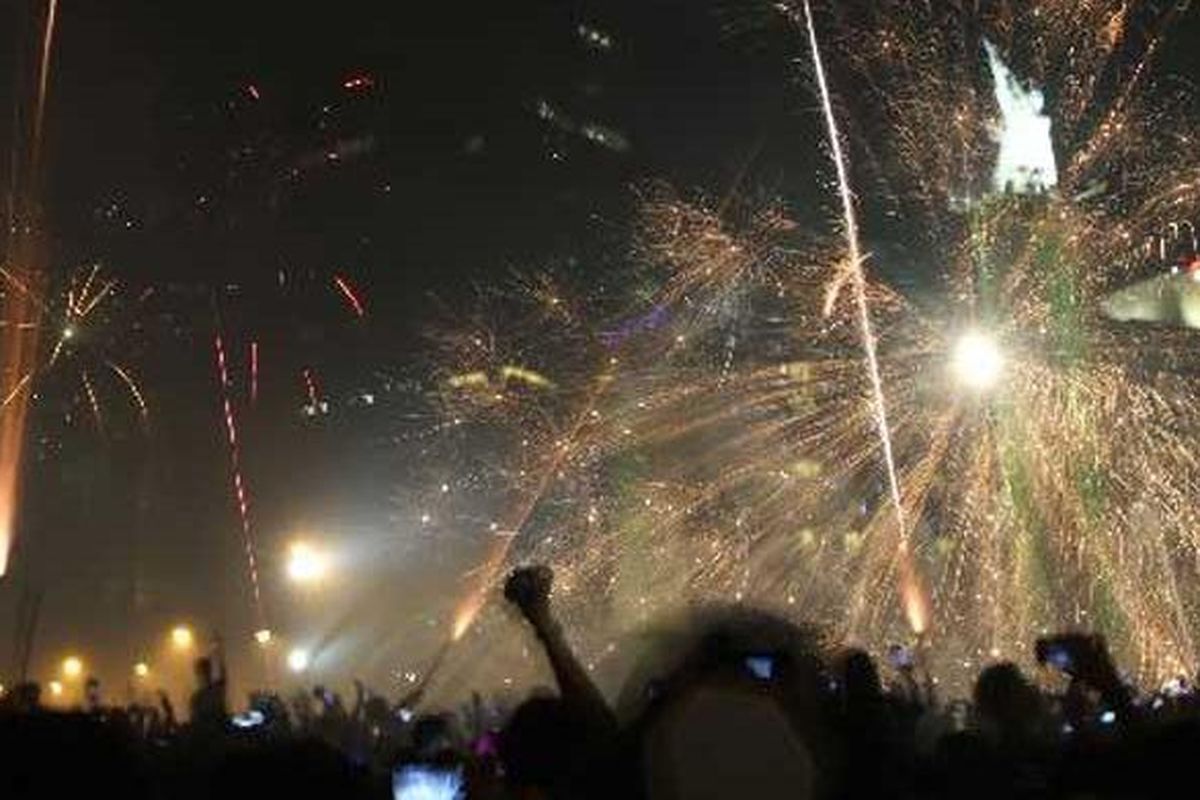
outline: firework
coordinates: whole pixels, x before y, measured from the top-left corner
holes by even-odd
[[[829,20],[832,39],[825,114],[865,143],[857,172],[843,170],[838,130],[830,138],[842,196],[841,239],[802,223],[780,205],[688,200],[660,186],[645,192],[633,253],[646,264],[622,314],[593,309],[566,290],[574,342],[593,338],[608,357],[565,358],[556,347],[514,347],[513,340],[555,342],[536,306],[516,309],[525,326],[480,325],[455,339],[452,376],[477,375],[491,388],[503,363],[533,363],[556,383],[552,399],[532,390],[483,401],[477,386],[447,384],[450,414],[501,428],[528,443],[508,465],[521,512],[504,523],[505,545],[486,552],[484,576],[525,557],[549,561],[557,568],[556,597],[588,662],[610,655],[619,635],[688,600],[739,600],[825,623],[835,639],[877,646],[923,634],[934,671],[958,688],[989,658],[1029,659],[1036,636],[1064,627],[1103,630],[1124,665],[1148,681],[1193,672],[1199,656],[1192,632],[1200,614],[1200,539],[1191,499],[1200,487],[1194,334],[1184,326],[1145,326],[1116,319],[1190,320],[1157,296],[1143,315],[1137,280],[1166,269],[1164,238],[1187,250],[1200,202],[1200,168],[1179,96],[1156,90],[1151,59],[1174,17],[1116,2],[999,4],[982,11],[884,2]],[[895,221],[867,237],[900,241],[932,265],[919,288],[902,294],[884,278],[898,267],[855,252],[852,192],[856,184],[881,189],[866,201]],[[1054,141],[1062,167],[1006,144],[1005,134],[1034,128]],[[802,21],[801,55],[812,52],[813,22],[799,6],[788,18]],[[493,625],[458,646],[497,648]],[[1041,121],[1031,127],[1013,116],[1022,107]],[[1185,298],[1184,270],[1167,281]],[[465,656],[453,680],[471,681]]]
[[[7,392],[0,407],[7,409],[25,395],[44,397],[66,397],[65,416],[69,419],[78,400],[84,402],[98,432],[105,431],[105,405],[102,401],[100,377],[107,376],[105,384],[118,388],[135,410],[143,423],[150,414],[145,396],[130,367],[117,359],[128,349],[124,337],[130,328],[129,317],[136,319],[140,298],[131,305],[122,301],[118,281],[104,276],[98,264],[71,272],[61,288],[47,297],[41,296],[14,272],[0,266],[0,274],[10,294],[19,296],[35,315],[33,319],[17,317],[0,321],[0,328],[37,332],[38,338],[53,343],[45,357],[18,376],[15,387]],[[82,389],[81,396],[71,389]]]
[[[347,279],[340,275],[335,275],[333,279],[335,285],[357,317],[361,317],[365,316],[365,308],[358,294],[350,284]]]
[[[259,629],[267,628],[261,595],[257,563],[257,549],[251,524],[248,494],[241,467],[241,453],[234,410],[231,398],[231,389],[223,341],[219,331],[214,337],[214,348],[225,432],[229,450],[231,479],[241,530],[248,577],[252,592],[252,598]]]
[[[13,171],[7,225],[11,234],[6,270],[25,274],[27,288],[40,289],[44,279],[45,251],[40,228],[41,206],[43,133],[57,18],[57,0],[48,0],[42,33],[37,86],[33,94],[33,121],[30,131],[21,131],[20,121],[27,116],[19,102],[14,109]],[[29,403],[27,391],[38,360],[38,328],[33,322],[37,312],[22,293],[6,291],[4,302],[3,361],[0,365],[4,372],[0,390],[5,394],[0,425],[0,578],[6,573],[13,540],[18,501],[18,487]],[[29,137],[25,149],[19,144],[23,134]]]

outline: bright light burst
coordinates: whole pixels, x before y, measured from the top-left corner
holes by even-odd
[[[171,630],[170,634],[170,638],[173,645],[177,650],[184,651],[190,650],[194,643],[194,635],[192,629],[185,625],[178,625]]]
[[[305,648],[294,648],[288,654],[287,659],[287,663],[290,670],[295,673],[301,673],[307,670],[310,664],[310,654]]]
[[[957,377],[965,386],[977,390],[985,390],[991,388],[1001,376],[1003,369],[1003,357],[997,344],[989,335],[976,331],[969,331],[960,337],[954,347],[952,366]]]
[[[302,584],[309,584],[318,582],[326,575],[328,568],[328,559],[326,555],[308,542],[300,541],[292,544],[288,549],[287,574],[292,581]]]
[[[448,374],[494,374],[506,360],[533,363],[554,381],[554,393],[452,391],[448,417],[511,431],[516,445],[492,533],[506,544],[488,550],[488,574],[498,553],[551,561],[558,571],[556,594],[588,661],[610,654],[615,636],[693,598],[741,601],[826,623],[834,638],[877,646],[912,636],[899,595],[903,536],[931,593],[919,625],[930,639],[934,670],[956,685],[993,657],[1028,659],[1036,636],[1063,627],[1105,631],[1124,666],[1147,680],[1194,673],[1198,655],[1192,631],[1200,620],[1200,475],[1195,334],[1184,328],[1119,324],[1105,318],[1103,298],[1164,265],[1157,249],[1143,246],[1195,218],[1200,207],[1200,162],[1183,98],[1153,82],[1153,59],[1176,14],[1117,2],[1064,3],[1045,0],[977,6],[880,2],[820,23],[829,27],[826,61],[835,64],[843,126],[871,145],[853,179],[872,214],[866,240],[903,243],[907,263],[889,263],[889,247],[862,262],[906,532],[896,525],[870,375],[861,358],[861,308],[839,286],[854,274],[839,239],[769,204],[688,199],[658,187],[644,195],[635,252],[646,260],[621,315],[606,296],[590,323],[587,303],[560,286],[551,295],[571,314],[556,318],[546,303],[528,327],[479,325],[455,339]],[[1003,149],[995,134],[1003,116],[992,81],[1003,76],[1013,101],[1040,91],[1062,167],[1038,160],[1028,196],[993,191]],[[902,292],[882,276],[917,273],[919,288]],[[474,646],[495,648],[497,638],[483,635]],[[454,659],[464,671],[479,659]]]
[[[66,678],[73,680],[77,679],[83,674],[83,663],[81,659],[75,656],[69,656],[63,660],[61,667],[62,675]]]

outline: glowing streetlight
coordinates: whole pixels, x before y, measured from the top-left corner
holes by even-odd
[[[988,389],[994,385],[1001,376],[1004,366],[1003,355],[993,338],[978,331],[969,331],[961,336],[954,348],[952,359],[953,371],[960,382],[968,388],[979,391]]]
[[[310,662],[310,656],[307,650],[300,648],[294,648],[289,653],[287,657],[287,663],[290,670],[296,673],[302,673],[308,669]]]
[[[75,656],[69,656],[63,660],[61,667],[62,675],[66,678],[72,680],[78,679],[83,673],[83,663],[81,659]]]
[[[325,554],[308,543],[301,541],[294,543],[289,547],[287,565],[287,573],[290,579],[297,583],[304,584],[315,583],[324,577],[328,569],[328,560]]]
[[[48,685],[50,692],[53,697],[61,697],[64,692],[63,684],[57,680],[51,680]]]
[[[273,635],[269,629],[263,629],[258,630],[254,634],[254,639],[259,645],[265,647],[272,641]]]
[[[150,673],[149,665],[144,662],[137,662],[133,668],[134,674],[140,679],[144,679],[148,677]]]
[[[170,634],[171,641],[173,645],[177,650],[184,651],[190,650],[194,643],[194,635],[191,629],[185,625],[180,625],[173,628]]]

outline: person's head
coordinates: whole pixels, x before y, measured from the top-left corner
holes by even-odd
[[[449,716],[442,714],[428,714],[419,718],[414,725],[412,733],[412,739],[414,748],[421,757],[430,757],[447,750],[456,749],[457,741],[456,732]]]
[[[1042,699],[1037,689],[1025,679],[1018,667],[1009,661],[988,666],[980,675],[974,689],[974,701],[980,725],[1003,738],[1018,737],[1029,733],[1039,724],[1042,711]]]
[[[814,796],[820,776],[817,761],[804,733],[779,699],[768,692],[734,682],[705,681],[688,687],[674,697],[645,731],[641,749],[644,788],[650,800],[703,800],[743,796],[800,800]]]
[[[579,730],[564,703],[557,697],[539,696],[528,699],[518,707],[502,730],[498,744],[499,755],[509,782],[515,788],[538,788],[549,790],[564,783],[568,778],[579,741]]]
[[[643,787],[652,800],[740,796],[752,787],[756,797],[806,798],[828,782],[838,746],[834,729],[827,725],[827,680],[818,632],[752,609],[719,607],[703,610],[674,630],[657,634],[658,656],[649,650],[637,678],[643,700],[636,722]]]
[[[860,649],[849,649],[843,653],[837,662],[837,677],[846,697],[851,700],[862,700],[882,698],[882,687],[876,664],[868,653]]]

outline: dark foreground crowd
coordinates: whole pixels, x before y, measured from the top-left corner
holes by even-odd
[[[156,704],[106,708],[94,698],[74,713],[54,713],[41,708],[36,685],[17,687],[0,704],[0,798],[369,798],[448,800],[459,798],[755,798],[1147,798],[1192,796],[1190,757],[1200,757],[1200,699],[1182,679],[1152,695],[1137,695],[1121,678],[1099,637],[1071,635],[1039,640],[1036,658],[1068,678],[1060,695],[1039,691],[1012,663],[990,665],[977,677],[971,702],[941,703],[903,650],[892,653],[896,683],[884,689],[875,661],[860,650],[825,656],[809,631],[750,612],[734,611],[714,616],[698,636],[674,644],[656,666],[636,671],[615,708],[605,700],[573,655],[549,609],[550,571],[532,567],[512,574],[504,593],[532,626],[554,671],[559,691],[533,696],[502,716],[477,699],[462,715],[413,715],[414,696],[393,703],[358,686],[352,703],[321,688],[286,702],[271,693],[253,696],[247,712],[228,714],[223,665],[201,658],[186,725],[180,724],[165,694]]]

